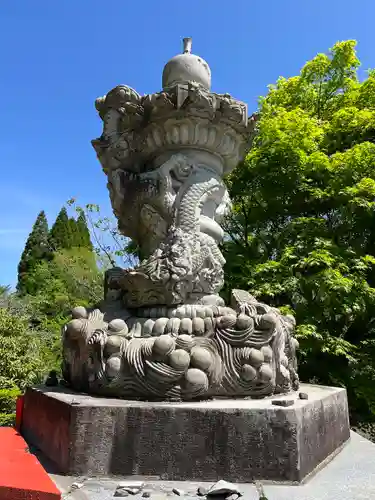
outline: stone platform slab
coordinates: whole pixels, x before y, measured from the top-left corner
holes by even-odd
[[[308,394],[309,400],[300,400],[297,395],[280,396],[261,400],[217,400],[202,402],[168,403],[140,402],[92,397],[58,388],[52,390],[45,388],[29,389],[25,394],[22,427],[22,433],[30,444],[38,447],[46,457],[55,462],[60,472],[73,475],[116,475],[127,476],[142,475],[167,480],[183,480],[214,481],[226,477],[238,482],[250,482],[254,480],[269,480],[283,482],[301,482],[340,449],[350,436],[346,390],[305,384],[300,390]],[[292,406],[274,406],[273,400],[293,400]]]
[[[305,482],[299,485],[282,485],[265,482],[263,486],[265,495],[268,500],[368,500],[375,499],[375,444],[353,432],[350,441],[334,459]],[[130,478],[124,477],[79,477],[67,476],[51,473],[50,475],[60,489],[64,500],[112,500],[117,487]],[[135,477],[144,480],[144,486],[138,495],[130,496],[136,500],[143,500],[142,493],[147,490],[151,492],[150,500],[171,500],[181,498],[188,500],[204,500],[196,494],[199,486],[209,488],[213,483],[197,482],[158,481],[147,478]],[[250,483],[242,484],[237,484],[242,494],[241,500],[259,500],[259,494],[255,485]],[[183,497],[173,494],[174,487],[185,493]],[[230,480],[229,475],[224,478]]]

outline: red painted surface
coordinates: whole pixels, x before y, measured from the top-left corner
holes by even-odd
[[[38,447],[44,455],[54,462],[58,469],[62,473],[68,473],[70,461],[71,417],[71,409],[70,405],[56,399],[48,396],[42,392],[32,388],[28,388],[24,396],[24,405],[22,419],[21,435],[27,436],[31,443],[37,443]]]
[[[60,500],[62,495],[35,456],[28,451],[27,445],[23,438],[14,428],[6,427],[0,427],[0,500]]]
[[[24,401],[24,396],[22,395],[18,397],[16,403],[16,419],[15,426],[18,432],[21,428],[23,409]]]

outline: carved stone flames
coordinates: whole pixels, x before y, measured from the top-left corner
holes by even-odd
[[[224,259],[218,246],[224,234],[219,222],[230,209],[230,200],[223,178],[242,158],[253,134],[254,118],[248,118],[246,105],[227,94],[219,95],[210,91],[211,75],[208,65],[202,58],[191,54],[191,39],[184,39],[184,52],[170,60],[163,70],[163,91],[142,97],[130,87],[120,85],[95,102],[103,124],[103,134],[93,144],[108,180],[110,198],[120,231],[137,242],[146,258],[134,269],[112,269],[106,274],[105,299],[102,309],[89,312],[82,308],[73,309],[73,320],[63,328],[64,376],[74,389],[111,396],[146,399],[191,399],[217,396],[244,397],[259,397],[298,389],[295,351],[298,343],[292,336],[294,320],[259,302],[245,291],[233,290],[231,307],[227,307],[219,295],[223,282]]]

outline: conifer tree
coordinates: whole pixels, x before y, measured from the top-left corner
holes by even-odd
[[[88,229],[86,217],[83,211],[79,214],[77,221],[77,226],[80,243],[78,246],[80,246],[86,248],[91,251],[93,250],[93,246],[91,240],[89,229]]]
[[[63,247],[68,249],[81,246],[80,243],[81,240],[78,227],[77,222],[74,218],[75,217],[70,217],[68,223],[68,231],[66,245],[67,246]]]
[[[65,207],[63,207],[59,213],[53,226],[50,232],[50,243],[51,247],[54,252],[64,249],[69,249],[77,247],[86,248],[91,251],[93,250],[93,246],[91,242],[90,233],[88,229],[85,215],[82,211],[76,220],[72,217],[69,218]]]
[[[53,225],[49,235],[49,239],[52,250],[55,251],[62,249],[66,249],[71,248],[71,232],[72,234],[71,224],[68,217],[67,211],[64,206],[60,211]]]
[[[17,289],[20,294],[34,293],[33,286],[32,274],[36,267],[41,261],[49,259],[51,254],[48,239],[48,222],[44,211],[41,211],[38,216],[34,224],[31,232],[26,242],[18,267],[18,278]]]

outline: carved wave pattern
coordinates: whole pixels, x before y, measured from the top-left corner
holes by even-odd
[[[205,399],[216,396],[239,397],[261,397],[273,394],[278,386],[285,391],[290,390],[290,374],[288,368],[292,364],[285,361],[285,342],[281,340],[286,328],[281,328],[278,318],[269,313],[252,317],[242,313],[237,314],[233,313],[217,317],[215,329],[210,336],[195,336],[185,333],[176,336],[168,333],[152,337],[128,338],[120,333],[106,332],[104,328],[91,329],[91,335],[87,336],[89,320],[85,318],[75,319],[68,324],[65,330],[65,339],[74,338],[81,332],[87,349],[76,352],[77,344],[64,344],[69,352],[64,352],[64,357],[70,361],[67,366],[71,373],[69,380],[74,390],[86,386],[91,393],[125,398],[153,400],[184,400]],[[230,312],[231,308],[219,308]],[[127,328],[121,332],[128,332]]]

